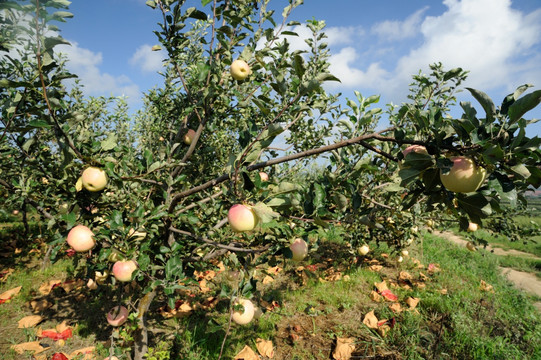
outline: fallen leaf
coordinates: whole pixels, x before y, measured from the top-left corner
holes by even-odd
[[[383,325],[379,327],[378,327],[377,331],[378,333],[381,337],[385,337],[387,333],[391,328],[387,325]]]
[[[34,300],[30,301],[30,306],[33,312],[36,313],[41,312],[51,307],[53,304],[45,299],[42,299],[38,300]]]
[[[41,354],[36,354],[32,356],[32,360],[48,360],[48,358],[46,354],[43,354],[39,353]],[[53,354],[53,358],[52,356],[51,360],[64,360],[64,358],[55,358]],[[67,359],[66,357],[65,359]]]
[[[247,345],[234,357],[234,360],[259,360],[259,358],[255,352]]]
[[[62,281],[60,280],[51,280],[49,281],[44,283],[39,287],[38,291],[43,295],[49,295],[54,287],[60,284],[61,284]]]
[[[418,304],[420,300],[420,298],[410,297],[409,296],[406,300],[406,304],[411,308],[409,309],[415,309]]]
[[[45,350],[46,348],[41,345],[39,341],[31,341],[33,342],[28,342],[15,345],[12,345],[11,348],[12,349],[19,354],[24,354],[25,351],[30,351],[35,353],[33,354],[37,354]]]
[[[60,286],[68,293],[77,288],[79,288],[85,286],[85,284],[84,280],[80,279],[76,280],[72,280],[61,283],[61,285]]]
[[[440,289],[439,292],[441,295],[447,295],[448,291],[447,289]]]
[[[391,292],[393,291],[386,289],[388,290],[381,291],[381,294],[386,300],[391,301],[396,301],[398,300],[398,296],[393,293]]]
[[[377,329],[378,325],[378,320],[374,313],[374,310],[373,310],[368,313],[365,316],[363,320],[363,324],[372,329]]]
[[[210,291],[211,290],[207,285],[207,280],[203,279],[199,281],[199,285],[201,292],[205,293]]]
[[[333,359],[338,360],[348,360],[351,358],[352,354],[355,349],[355,344],[354,346],[355,339],[353,338],[337,338],[337,344],[335,349],[333,353]]]
[[[413,278],[411,274],[405,271],[401,271],[399,274],[399,280],[405,281],[406,280],[411,280]]]
[[[264,279],[263,278],[262,283],[266,285],[267,284],[271,283],[275,280],[271,277],[272,276],[266,275]]]
[[[383,282],[378,283],[374,283],[375,286],[378,292],[380,293],[385,290],[388,290],[387,284],[385,280],[381,281]]]
[[[494,291],[493,286],[487,283],[483,280],[481,280],[480,285],[480,287],[479,287],[481,291],[485,291],[494,293]]]
[[[273,345],[271,340],[266,340],[259,338],[256,341],[256,346],[258,351],[261,355],[269,358],[273,358],[274,356],[274,352]]]
[[[69,356],[70,359],[75,357],[79,355],[83,355],[83,358],[80,360],[90,360],[94,359],[94,358],[93,354],[95,350],[95,346],[90,346],[73,351]]]
[[[12,298],[18,294],[22,288],[22,286],[17,286],[19,287],[16,287],[4,292],[5,293],[0,294],[0,300],[8,300]]]
[[[24,317],[18,321],[18,328],[28,328],[33,327],[42,321],[44,319],[39,315],[32,315]]]
[[[422,281],[426,281],[430,278],[428,276],[421,272],[420,271],[419,276],[420,280]]]
[[[390,305],[389,304],[389,308],[395,313],[399,313],[402,312],[402,308],[400,304],[401,303],[394,303]]]
[[[10,275],[14,272],[14,270],[13,268],[10,268],[0,271],[0,282],[5,282]]]
[[[188,303],[186,302],[182,302],[175,306],[175,309],[169,310],[168,311],[163,309],[160,312],[163,317],[168,318],[169,318],[173,317],[180,318],[190,315],[193,310],[192,306]]]
[[[275,267],[270,267],[265,271],[270,275],[275,275],[279,273],[284,269],[278,266],[273,266]]]
[[[383,266],[381,265],[370,265],[368,268],[370,271],[377,272],[381,271],[383,268]]]
[[[428,272],[433,274],[434,273],[441,271],[439,264],[431,263],[428,267]]]
[[[372,291],[370,295],[371,300],[375,302],[381,302],[382,300],[381,294],[380,296],[376,291]]]

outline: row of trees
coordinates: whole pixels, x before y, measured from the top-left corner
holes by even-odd
[[[120,293],[115,301],[137,310],[135,359],[142,359],[149,341],[144,316],[154,301],[167,301],[172,308],[181,290],[198,285],[193,274],[216,268],[218,260],[228,269],[246,273],[239,287],[224,287],[221,294],[230,297],[250,297],[257,285],[250,275],[255,265],[292,257],[290,243],[298,238],[305,240],[312,252],[318,245],[318,230],[341,224],[352,250],[367,242],[387,242],[399,250],[415,238],[417,227],[434,213],[447,213],[465,229],[470,222],[480,223],[494,212],[502,212],[502,204],[525,205],[524,190],[541,185],[539,138],[528,138],[526,113],[541,102],[541,90],[524,94],[531,85],[520,86],[498,106],[482,91],[466,88],[483,109],[480,115],[469,101],[458,104],[464,113],[459,119],[450,116],[451,109],[457,107],[455,96],[468,73],[460,68],[445,70],[441,64],[432,64],[430,73],[414,75],[408,103],[377,109],[378,96],[363,97],[359,92],[343,106],[338,95],[324,91],[323,82],[339,80],[329,73],[329,56],[323,22],[314,20],[305,23],[313,35],[306,41],[310,51],[291,51],[288,39],[296,35],[287,17],[303,1],[291,0],[280,15],[268,9],[269,1],[204,0],[190,8],[181,0],[146,1],[150,7],[164,16],[156,35],[167,56],[163,86],[146,92],[143,109],[131,117],[122,99],[84,97],[83,90],[65,66],[66,59],[55,51],[57,45],[66,43],[55,25],[71,17],[66,0],[1,1],[0,5],[0,112],[0,187],[3,208],[20,209],[25,217],[35,209],[46,223],[50,234],[49,255],[53,259],[66,253],[68,231],[80,224],[91,230],[95,244],[75,257],[81,277],[95,280],[112,270],[114,261],[133,260],[137,266],[132,278],[138,285]],[[442,183],[440,175],[455,177],[454,157],[462,157],[466,173],[472,167],[483,174],[476,185],[464,192],[449,191]],[[253,231],[235,232],[227,223],[228,210],[235,204],[249,205],[258,221]],[[251,70],[244,81],[232,76],[229,68],[236,58],[244,60]],[[83,171],[89,167],[103,170],[106,178],[79,182]],[[327,158],[318,172],[308,171],[322,154]],[[99,282],[105,286],[120,286],[113,276]],[[389,127],[376,131],[382,119],[388,119]],[[88,183],[106,181],[103,190]],[[453,183],[468,183],[456,178]]]

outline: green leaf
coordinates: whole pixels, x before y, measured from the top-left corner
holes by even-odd
[[[492,210],[489,202],[483,194],[479,193],[475,193],[471,194],[457,194],[458,205],[467,212],[470,217],[477,218],[482,218],[487,216],[491,214]]]
[[[201,0],[202,6],[206,6],[207,5],[211,2],[213,1],[211,0]]]
[[[153,9],[157,8],[155,7],[157,6],[155,1],[151,0],[147,0],[146,3],[146,5],[152,8]]]
[[[266,223],[270,222],[274,219],[280,217],[280,214],[272,210],[272,208],[266,204],[261,202],[257,202],[252,208],[255,213],[256,213],[257,217],[262,223]]]
[[[402,185],[405,185],[417,179],[418,179],[419,176],[421,172],[420,170],[413,168],[404,168],[399,171],[399,175],[402,180]]]
[[[486,113],[486,116],[487,120],[491,122],[493,120],[495,112],[496,112],[496,108],[493,102],[489,96],[485,93],[479,90],[478,90],[471,88],[466,88],[482,106]]]
[[[186,14],[188,17],[200,20],[206,21],[208,18],[207,14],[199,10],[198,10],[194,7],[193,7],[186,10]]]
[[[267,116],[270,114],[270,110],[266,107],[264,103],[258,99],[254,97],[252,100],[265,116]]]
[[[320,82],[329,81],[334,81],[341,82],[340,79],[329,73],[320,73],[316,78],[316,80]]]
[[[118,137],[116,133],[109,133],[107,138],[106,139],[101,141],[100,144],[102,150],[107,151],[108,151],[115,148],[117,144]]]
[[[519,86],[514,92],[506,96],[503,101],[501,107],[500,112],[505,115],[508,114],[508,110],[511,105],[529,88],[534,86],[531,84],[526,84]]]
[[[504,155],[504,153],[500,146],[496,144],[494,144],[488,148],[483,152],[483,156],[484,160],[488,163],[493,164],[503,159]]]
[[[541,102],[541,89],[536,91],[528,94],[520,98],[516,101],[509,107],[508,114],[511,124],[519,120],[524,114],[533,109]]]
[[[517,174],[526,179],[530,177],[531,174],[527,167],[523,164],[519,164],[512,167],[511,168],[512,171]]]

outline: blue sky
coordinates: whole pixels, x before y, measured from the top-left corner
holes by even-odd
[[[303,5],[294,10],[290,19],[302,22],[312,18],[326,21],[331,53],[331,72],[341,79],[343,83],[326,86],[329,91],[341,91],[345,96],[353,98],[353,91],[358,89],[363,95],[382,94],[381,106],[389,102],[397,104],[405,100],[412,74],[439,60],[449,69],[458,66],[470,71],[469,80],[463,85],[484,91],[499,105],[503,97],[525,82],[541,87],[541,2],[537,0],[389,0],[374,1],[352,0],[306,0]],[[72,43],[71,47],[63,49],[70,59],[69,68],[81,77],[87,95],[126,95],[133,110],[140,106],[141,93],[162,83],[158,72],[163,52],[151,52],[150,47],[158,43],[153,31],[158,29],[160,14],[145,5],[145,0],[74,0],[69,8],[75,17],[60,25],[62,36]],[[530,127],[529,135],[541,135],[541,123]],[[527,118],[541,118],[541,108],[527,114]],[[288,3],[283,0],[273,0],[271,4],[279,9]],[[298,48],[303,48],[302,38],[289,39]],[[465,91],[458,99],[476,103]],[[295,30],[301,35],[308,31],[301,26]]]

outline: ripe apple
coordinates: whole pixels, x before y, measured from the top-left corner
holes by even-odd
[[[250,300],[246,299],[238,299],[233,303],[236,305],[241,305],[244,307],[243,311],[236,310],[233,312],[232,319],[234,322],[240,325],[244,325],[250,323],[254,317],[255,313],[255,308],[253,304]]]
[[[233,61],[230,68],[230,71],[233,78],[240,81],[246,79],[251,73],[251,71],[249,66],[244,60],[236,59],[238,60]]]
[[[269,179],[269,177],[267,173],[263,172],[259,172],[259,175],[262,182],[267,182]]]
[[[479,226],[477,223],[473,223],[471,221],[468,225],[467,231],[470,232],[474,232],[478,230]]]
[[[116,327],[121,325],[125,323],[128,318],[129,312],[127,308],[123,306],[116,306],[111,309],[107,314],[107,320],[110,325]]]
[[[410,145],[403,150],[402,153],[405,159],[408,154],[412,152],[420,154],[424,154],[428,155],[428,153],[425,147],[421,145]],[[403,164],[401,161],[398,166],[402,169],[403,168]]]
[[[132,274],[137,268],[137,264],[132,260],[128,260],[126,261],[118,261],[114,263],[113,268],[113,274],[116,280],[123,282],[128,282],[132,280]]]
[[[291,242],[290,249],[293,255],[292,256],[292,260],[295,261],[299,261],[303,260],[306,256],[308,252],[308,246],[306,242],[302,239],[300,238],[296,238],[292,244]]]
[[[95,240],[94,240],[92,231],[87,227],[83,225],[77,225],[71,229],[67,236],[67,242],[75,251],[79,252],[83,252],[91,250],[96,244]]]
[[[364,256],[368,254],[370,250],[368,245],[365,244],[360,247],[359,247],[357,251],[359,255]]]
[[[192,142],[194,138],[196,133],[193,129],[189,129],[185,135],[184,134],[183,140],[186,145],[190,145]]]
[[[235,204],[229,209],[228,214],[228,220],[232,229],[237,232],[250,231],[254,229],[257,224],[258,220],[256,215],[250,206],[245,205],[241,204]]]
[[[13,210],[12,213],[12,215],[16,215],[15,216],[19,214],[19,210]]]
[[[449,158],[453,162],[453,166],[447,174],[440,173],[440,179],[445,188],[450,191],[462,193],[474,192],[481,186],[487,174],[486,169],[477,166],[471,158],[463,156],[455,156]]]
[[[81,176],[82,186],[87,190],[91,192],[97,192],[102,190],[106,187],[107,183],[107,177],[105,171],[102,169],[94,167],[87,167],[83,172]]]

